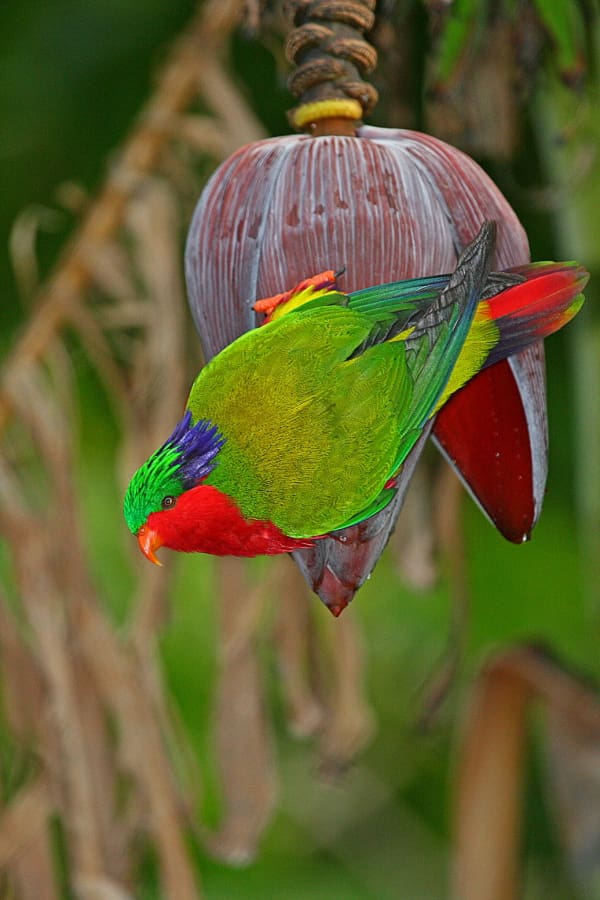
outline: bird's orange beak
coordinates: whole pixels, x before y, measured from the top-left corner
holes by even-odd
[[[158,533],[151,528],[145,523],[140,529],[137,534],[138,543],[141,551],[147,559],[156,565],[161,566],[162,564],[155,555],[155,551],[162,546],[163,543]]]

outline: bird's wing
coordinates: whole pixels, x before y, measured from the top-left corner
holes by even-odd
[[[490,222],[484,224],[476,238],[461,254],[454,272],[439,296],[423,311],[419,310],[406,323],[406,336],[401,335],[396,339],[404,339],[407,352],[407,365],[413,384],[412,398],[404,424],[405,431],[396,462],[399,467],[414,444],[426,422],[434,413],[455,369],[473,322],[478,305],[486,286],[495,245],[495,224]],[[482,327],[481,348],[464,362],[463,382],[480,370],[489,348],[497,338],[497,332],[492,325],[488,330]]]

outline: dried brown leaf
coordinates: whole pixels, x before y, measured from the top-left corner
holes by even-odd
[[[525,646],[507,650],[493,658],[483,669],[475,685],[467,712],[458,768],[455,804],[456,849],[453,876],[453,896],[462,900],[509,900],[519,895],[520,831],[524,753],[527,731],[527,715],[533,702],[544,705],[548,716],[551,753],[549,788],[556,791],[556,801],[567,849],[577,874],[588,887],[598,875],[599,820],[600,782],[597,769],[600,740],[600,696],[587,685],[560,666],[554,659],[535,648]]]
[[[586,897],[596,897],[600,883],[600,723],[585,722],[550,706],[546,719],[547,776],[549,801],[556,814],[559,829],[568,862]],[[594,719],[600,707],[600,697],[590,692],[585,699],[580,697],[579,703],[586,703],[594,707],[594,713],[589,717]]]
[[[105,386],[107,396],[111,402],[115,411],[124,420],[126,416],[124,406],[126,402],[127,390],[126,381],[122,370],[102,329],[102,325],[106,325],[110,329],[112,322],[106,320],[104,313],[100,322],[100,316],[95,315],[87,308],[80,306],[70,311],[69,318],[70,324],[74,327],[96,372],[102,380]],[[139,312],[129,316],[129,307],[125,308],[126,312],[119,306],[119,312],[124,320],[119,326],[125,328],[141,325]]]
[[[48,829],[49,818],[52,811],[46,780],[42,777],[23,788],[12,801],[0,814],[0,869],[6,871],[16,890],[20,900],[56,900],[58,894],[54,885],[54,867]]]
[[[152,417],[159,433],[165,425],[181,407],[186,371],[178,361],[184,359],[183,326],[184,295],[181,274],[179,231],[180,226],[176,202],[170,189],[158,179],[146,179],[142,190],[130,205],[127,214],[127,224],[134,240],[134,259],[152,308],[143,346],[143,365],[137,364],[134,370],[137,380],[134,388],[138,399],[152,404]]]
[[[62,775],[66,808],[65,824],[69,841],[73,876],[100,876],[103,871],[103,853],[93,785],[93,776],[87,751],[86,737],[77,694],[77,683],[73,657],[69,650],[70,638],[66,622],[60,612],[61,605],[59,595],[47,583],[46,590],[37,594],[33,589],[29,596],[29,618],[34,631],[40,659],[48,684],[50,709],[54,727],[60,738],[62,759]]]
[[[102,877],[93,878],[85,877],[81,877],[75,880],[74,886],[78,900],[134,900],[134,895],[123,887],[108,878]]]
[[[114,304],[119,307],[135,304],[139,298],[139,292],[136,287],[131,269],[131,263],[125,248],[113,240],[98,244],[82,244],[80,252],[89,270],[91,283],[97,286],[105,296],[110,297]]]
[[[242,98],[239,91],[234,85],[227,71],[218,58],[213,55],[205,57],[201,75],[203,95],[208,105],[219,117],[222,123],[225,141],[226,155],[230,154],[243,145],[267,137],[267,132]]]
[[[179,117],[177,124],[177,134],[180,139],[197,151],[211,155],[218,159],[224,159],[228,154],[228,140],[219,124],[212,118],[194,113]]]
[[[43,681],[37,661],[29,646],[26,638],[8,607],[8,599],[0,594],[0,665],[3,701],[3,710],[10,728],[23,747],[28,747],[44,716],[46,698]]]
[[[19,853],[7,866],[7,871],[10,881],[14,884],[16,897],[20,900],[58,900],[59,896],[55,881],[55,863],[50,836],[46,830],[41,829],[33,835],[29,844],[23,853]]]
[[[390,548],[396,560],[401,577],[410,588],[423,591],[433,588],[438,576],[433,525],[433,517],[430,482],[431,478],[430,471],[425,467],[423,459],[415,468],[402,510],[390,541]]]
[[[425,730],[432,727],[452,689],[461,663],[469,623],[470,593],[462,516],[463,488],[455,472],[443,462],[438,470],[434,485],[434,529],[439,552],[441,567],[448,578],[451,595],[451,625],[446,647],[441,660],[430,677],[424,693],[423,707],[419,717],[419,726]]]
[[[491,664],[484,671],[475,686],[468,710],[465,732],[463,736],[456,786],[455,853],[453,876],[453,896],[461,900],[513,900],[518,894],[519,871],[518,862],[520,838],[521,796],[526,733],[525,712],[530,690],[519,677]]]
[[[20,790],[11,803],[0,812],[0,868],[4,867],[35,839],[37,833],[45,828],[51,809],[46,781],[41,777]]]
[[[288,560],[284,560],[280,570],[280,576],[274,590],[276,601],[276,624],[273,636],[281,678],[281,687],[284,697],[290,731],[298,737],[306,737],[314,734],[322,728],[325,711],[316,690],[315,677],[316,632],[313,615],[315,603],[296,567],[289,564]]]
[[[26,304],[30,303],[32,298],[39,287],[39,272],[36,248],[37,238],[40,231],[58,231],[63,224],[63,216],[52,209],[36,205],[27,207],[17,217],[13,225],[9,239],[9,249],[16,282],[22,299]]]
[[[165,896],[174,900],[198,900],[199,889],[183,835],[185,820],[183,814],[184,804],[173,776],[160,727],[135,655],[127,650],[96,608],[88,604],[81,610],[79,640],[87,663],[98,687],[102,692],[105,704],[117,717],[119,732],[119,754],[122,765],[138,788],[143,802],[146,827],[154,841],[161,871],[161,878]]]
[[[249,580],[246,561],[228,558],[218,562],[218,594],[220,609],[220,665],[217,684],[216,729],[217,762],[223,799],[224,813],[218,832],[205,837],[205,844],[214,855],[232,864],[245,864],[254,857],[260,837],[272,813],[277,791],[271,734],[265,707],[264,678],[258,652],[258,628],[267,593],[264,586],[252,586]]]
[[[131,829],[127,816],[122,814],[126,804],[126,798],[121,795],[121,775],[117,767],[118,760],[115,750],[107,715],[91,673],[78,653],[75,663],[77,683],[76,687],[81,713],[82,734],[86,745],[86,754],[94,800],[94,807],[103,859],[103,875],[121,882],[127,882],[133,875],[133,861],[131,857],[131,849],[137,836]]]
[[[328,617],[324,624],[328,668],[327,681],[323,688],[323,702],[326,706],[327,713],[319,744],[322,772],[333,778],[343,772],[370,740],[375,730],[375,719],[365,693],[365,653],[361,633],[350,608],[340,620]]]

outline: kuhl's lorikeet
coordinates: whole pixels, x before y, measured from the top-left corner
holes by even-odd
[[[577,263],[535,263],[500,273],[489,273],[495,244],[495,224],[487,222],[459,259],[454,273],[384,284],[347,294],[338,289],[333,271],[308,279],[292,290],[256,304],[267,316],[264,326],[242,335],[202,368],[192,387],[184,416],[162,446],[136,472],[126,493],[124,515],[144,554],[154,563],[160,546],[180,551],[242,556],[281,553],[312,546],[319,538],[372,516],[393,498],[395,477],[426,424],[448,398],[479,371],[559,329],[579,311],[588,274]]]

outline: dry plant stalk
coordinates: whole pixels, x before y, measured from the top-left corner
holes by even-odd
[[[260,837],[272,812],[277,792],[274,753],[266,709],[264,675],[258,654],[262,614],[270,583],[251,584],[247,564],[238,558],[218,561],[218,594],[220,606],[219,641],[219,667],[216,702],[216,740],[218,764],[222,785],[224,812],[218,832],[205,838],[208,845],[215,856],[237,865],[246,863],[254,857]],[[278,578],[277,562],[271,571],[271,585]]]
[[[475,685],[467,713],[459,756],[455,805],[455,853],[452,888],[456,900],[513,900],[520,895],[520,836],[523,771],[529,711],[535,702],[546,710],[547,731],[553,751],[549,787],[560,815],[567,850],[574,862],[576,874],[584,881],[592,869],[597,878],[596,859],[585,858],[585,849],[598,844],[597,807],[589,808],[590,785],[598,795],[600,780],[597,771],[586,771],[585,765],[592,751],[596,764],[600,750],[600,699],[598,694],[537,649],[523,647],[508,650],[492,659],[482,671]],[[566,788],[585,784],[588,790],[576,794]],[[569,757],[567,748],[578,752]]]
[[[419,717],[420,728],[427,729],[432,727],[451,691],[461,665],[469,621],[470,594],[462,516],[463,487],[456,474],[445,462],[440,461],[432,490],[434,497],[433,506],[434,534],[431,539],[438,543],[441,566],[448,579],[451,596],[451,619],[446,648],[425,689],[423,707]]]
[[[416,468],[409,487],[399,519],[390,540],[390,548],[393,554],[400,577],[411,589],[425,591],[433,587],[438,577],[436,554],[436,535],[434,531],[432,487],[432,473],[426,459],[422,459]]]
[[[314,603],[306,588],[306,583],[295,566],[287,565],[281,577],[279,597],[276,614],[273,638],[286,708],[288,726],[291,733],[299,738],[312,737],[321,730],[326,716],[323,701],[318,695],[316,666],[318,658],[317,636],[314,618],[311,614]]]
[[[22,668],[39,672],[43,693],[39,719],[28,721],[31,742],[41,756],[51,799],[46,810],[59,812],[68,844],[70,882],[81,898],[104,895],[128,896],[135,879],[136,844],[145,833],[156,847],[164,894],[168,897],[196,898],[200,894],[185,844],[185,806],[180,786],[173,779],[164,730],[167,720],[165,690],[155,691],[156,680],[147,658],[154,645],[145,628],[144,655],[137,651],[137,621],[152,623],[156,633],[158,616],[143,615],[148,605],[156,603],[156,591],[146,593],[127,635],[120,637],[101,612],[105,603],[91,580],[75,486],[74,426],[69,414],[74,402],[74,383],[68,383],[63,349],[56,336],[51,360],[22,372],[14,406],[18,418],[10,435],[22,443],[33,440],[44,478],[45,504],[41,507],[29,498],[25,475],[11,459],[1,461],[0,487],[2,525],[12,549],[31,658],[22,660]],[[153,308],[173,279],[162,281],[146,270],[146,321],[140,324],[149,347],[155,345],[158,327],[167,345],[183,341],[183,320],[174,315],[161,327]],[[143,366],[146,375],[157,377],[157,395],[172,399],[181,388],[181,377],[160,358],[154,362],[143,352],[131,356],[132,365]],[[40,869],[43,844],[38,842],[38,853],[20,851],[7,867],[15,882],[23,881],[24,859],[30,874]],[[179,252],[174,233],[162,246],[162,272],[176,271]],[[171,205],[163,185],[148,183],[145,192],[146,216],[156,212],[156,196]],[[165,421],[166,405],[158,402],[149,422],[158,429]],[[139,254],[155,254],[158,250],[133,233],[133,245]],[[131,784],[124,801],[119,801],[120,784],[125,776]],[[16,677],[11,685],[16,706],[22,693]],[[133,368],[131,383],[135,385],[141,374]],[[97,344],[103,336],[97,321]],[[90,341],[90,322],[83,339]]]

